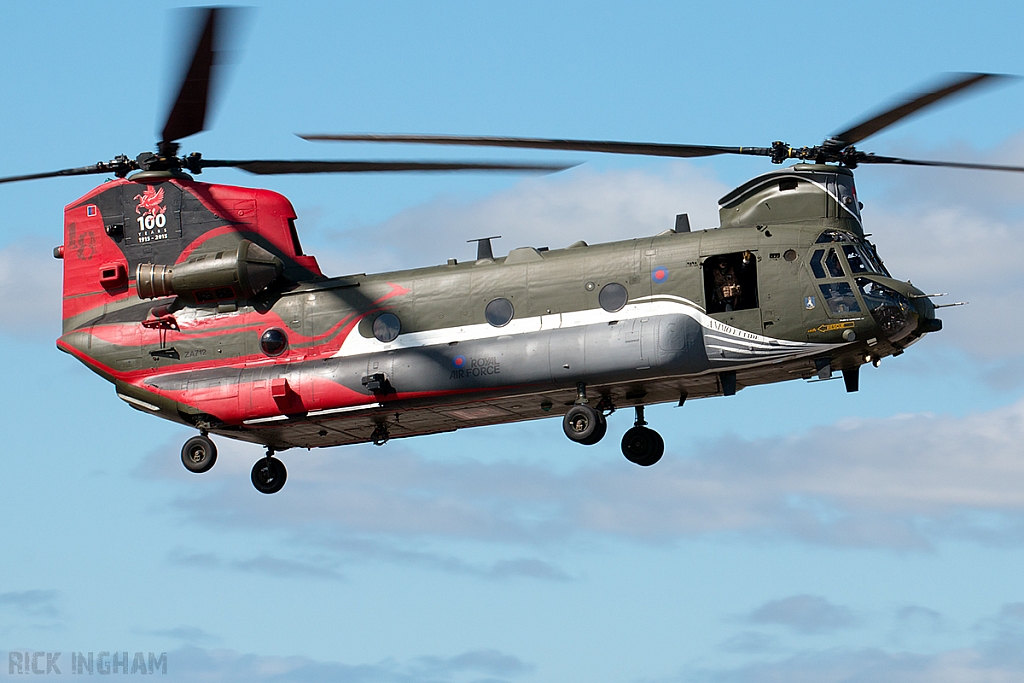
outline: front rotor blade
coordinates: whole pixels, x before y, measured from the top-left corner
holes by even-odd
[[[857,164],[887,164],[932,167],[945,167],[962,169],[1019,172],[1024,172],[1024,166],[1016,166],[960,162],[917,160],[895,157],[879,156],[870,154],[860,156],[857,160]]]
[[[840,147],[845,147],[857,143],[908,116],[924,108],[951,96],[984,83],[993,83],[998,80],[1010,77],[1005,75],[984,73],[959,73],[950,75],[947,80],[923,93],[912,95],[890,108],[841,132],[833,134],[830,141]]]
[[[195,15],[198,37],[189,66],[183,78],[178,94],[168,115],[161,135],[162,143],[174,142],[204,130],[211,86],[211,77],[217,54],[216,50],[219,39],[218,34],[230,8],[211,7],[192,11]]]
[[[382,134],[315,134],[311,135],[299,135],[302,139],[313,141],[375,142],[503,147],[594,152],[685,158],[701,157],[725,154],[747,154],[770,156],[771,150],[763,148],[711,146],[583,140],[475,136]]]
[[[347,161],[285,160],[222,160],[202,159],[199,163],[202,168],[213,167],[233,167],[255,174],[266,175],[277,174],[348,173],[401,172],[478,171],[539,172],[546,173],[562,171],[573,166],[564,164],[525,164],[502,162],[443,162],[421,161]]]

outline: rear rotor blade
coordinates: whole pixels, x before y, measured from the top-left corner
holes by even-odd
[[[199,168],[216,167],[233,167],[255,174],[266,175],[279,174],[347,173],[396,172],[481,171],[536,172],[548,173],[561,171],[573,167],[566,164],[543,164],[533,163],[527,164],[504,162],[444,162],[422,161],[358,161],[340,160],[336,161],[298,160],[226,160],[202,159],[198,162]]]
[[[890,108],[841,132],[833,134],[828,143],[840,148],[855,144],[912,114],[956,94],[985,83],[991,83],[1011,77],[1005,75],[985,73],[958,73],[951,75],[941,83],[922,93],[913,95]]]
[[[64,176],[74,176],[111,173],[122,176],[134,168],[128,159],[124,158],[110,162],[102,162],[89,166],[65,169],[54,171],[16,176],[0,177],[0,184],[14,182]]]
[[[161,136],[161,145],[171,143],[204,130],[206,116],[209,105],[213,67],[217,62],[217,48],[221,39],[219,35],[232,8],[212,7],[194,10],[197,29],[197,41],[187,70],[184,75],[179,91],[166,120]]]
[[[749,154],[763,156],[771,156],[771,150],[766,148],[738,147],[584,140],[477,136],[383,134],[306,134],[298,137],[311,141],[372,142],[476,146],[502,147],[594,152],[685,158],[701,157],[725,154]]]

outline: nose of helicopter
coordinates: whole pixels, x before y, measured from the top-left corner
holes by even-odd
[[[934,332],[941,331],[942,327],[942,320],[934,317],[934,308],[932,314],[929,316],[921,316],[917,331],[920,334],[924,334]]]
[[[940,331],[942,328],[942,320],[935,317],[935,306],[928,296],[916,290],[910,297],[911,302],[918,314],[918,324],[916,332],[919,335]]]
[[[908,282],[902,282],[886,278],[866,278],[858,278],[858,285],[871,314],[889,340],[895,342],[912,336],[919,337],[927,333],[942,330],[942,322],[935,317],[935,308],[928,296]]]
[[[942,330],[942,321],[936,317],[936,308],[930,297],[936,295],[928,295],[907,282],[905,291],[901,292],[910,302],[917,314],[918,322],[915,332],[917,336]]]
[[[940,331],[942,327],[942,321],[935,316],[936,311],[935,306],[927,294],[908,283],[898,283],[895,288],[903,300],[902,304],[909,304],[910,308],[907,312],[907,318],[903,336],[910,334],[918,337],[928,333]]]

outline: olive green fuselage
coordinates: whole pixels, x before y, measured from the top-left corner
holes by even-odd
[[[754,179],[721,200],[722,228],[557,249],[514,248],[507,256],[387,273],[328,279],[294,277],[285,260],[282,278],[255,296],[204,300],[201,289],[146,301],[130,292],[96,318],[84,314],[69,327],[59,343],[116,384],[119,395],[140,410],[274,448],[328,446],[560,415],[582,397],[605,410],[733,393],[742,387],[843,372],[853,390],[859,365],[896,353],[937,327],[931,302],[909,284],[892,279],[863,235],[851,173],[832,166],[802,165]],[[205,242],[202,253],[224,254],[238,245],[238,236],[228,232]]]

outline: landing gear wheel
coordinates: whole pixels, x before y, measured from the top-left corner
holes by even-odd
[[[592,435],[587,439],[580,442],[584,445],[593,445],[598,443],[606,435],[607,429],[607,421],[604,415],[598,412],[598,424]]]
[[[607,430],[607,423],[603,416],[595,409],[585,404],[572,406],[563,418],[563,430],[568,438],[573,441],[585,445],[592,445],[597,443],[605,434]]]
[[[200,435],[190,438],[183,446],[181,452],[182,463],[191,473],[205,473],[213,467],[217,458],[217,449],[214,443],[206,435]]]
[[[256,462],[252,470],[251,479],[255,488],[263,494],[272,494],[281,490],[285,484],[287,476],[286,468],[280,460],[268,455]]]
[[[638,465],[646,467],[652,466],[660,460],[664,452],[664,442],[662,438],[656,431],[644,426],[635,426],[627,431],[622,439],[621,446],[623,454],[628,460]]]

